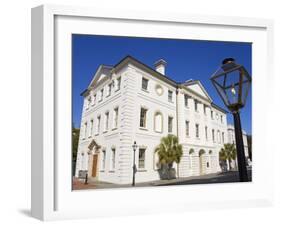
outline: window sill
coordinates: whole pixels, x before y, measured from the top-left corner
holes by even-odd
[[[141,90],[147,93],[148,93],[150,92],[146,89],[142,88]]]
[[[109,170],[111,171],[107,171],[110,173],[115,173],[115,170]]]
[[[117,128],[119,127],[116,127],[112,128],[112,131],[119,129]]]
[[[115,92],[116,92],[120,91],[120,87],[119,89],[115,90]]]
[[[148,131],[148,129],[144,127],[139,127],[140,130]]]
[[[164,132],[162,131],[155,131],[154,129],[155,134],[156,133],[162,134]]]
[[[99,171],[104,173],[105,171],[106,170],[101,170]]]
[[[137,172],[147,172],[147,170],[145,169],[138,169]]]
[[[107,130],[105,131],[103,131],[103,133],[107,133],[109,131]]]

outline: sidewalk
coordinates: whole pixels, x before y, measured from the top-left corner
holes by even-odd
[[[183,178],[179,178],[168,180],[160,180],[148,182],[140,183],[136,183],[135,187],[161,186],[176,185],[199,184],[220,183],[224,183],[239,182],[239,178],[238,171],[229,171],[229,172],[209,174],[200,176],[194,176]],[[82,179],[81,181],[76,178],[73,181],[73,190],[90,189],[94,189],[117,188],[125,188],[132,187],[132,185],[130,184],[126,184],[122,185],[109,183],[100,181],[89,181],[88,184],[84,184],[84,182]],[[249,179],[250,182],[251,180],[251,171],[248,171]]]

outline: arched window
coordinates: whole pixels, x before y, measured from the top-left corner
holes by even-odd
[[[155,132],[159,132],[162,133],[163,131],[163,116],[161,112],[156,112],[154,118],[154,128]]]
[[[209,150],[209,155],[213,154],[212,153],[212,150]]]
[[[189,151],[189,155],[192,155],[194,153],[194,149],[191,148]]]
[[[203,149],[202,148],[199,152],[199,156],[200,156],[204,154],[205,154],[205,150]]]

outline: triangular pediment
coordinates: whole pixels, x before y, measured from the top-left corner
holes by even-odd
[[[184,86],[188,88],[197,94],[204,98],[210,100],[208,101],[212,102],[212,100],[203,86],[200,81],[193,81],[185,83],[184,82]]]
[[[95,74],[89,86],[90,87],[88,88],[93,87],[97,84],[100,84],[98,83],[106,78],[109,78],[111,74],[112,67],[110,66],[100,65]]]

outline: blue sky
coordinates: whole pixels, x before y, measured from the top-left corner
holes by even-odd
[[[127,55],[130,55],[147,65],[153,68],[154,62],[161,58],[167,62],[166,70],[166,74],[175,81],[182,82],[189,79],[200,80],[203,85],[215,103],[225,109],[226,108],[217,93],[210,80],[211,75],[217,70],[224,58],[231,57],[235,58],[236,62],[245,66],[251,76],[252,48],[251,43],[224,42],[191,40],[144,38],[117,37],[111,36],[81,35],[72,34],[72,88],[73,92],[72,95],[73,101],[72,105],[73,113],[73,120],[75,127],[79,127],[81,118],[83,99],[79,94],[86,89],[100,64],[110,65],[114,65]],[[246,105],[241,111],[241,121],[243,129],[251,135],[252,111],[252,96],[250,91]],[[228,114],[228,122],[233,124],[232,114]]]

